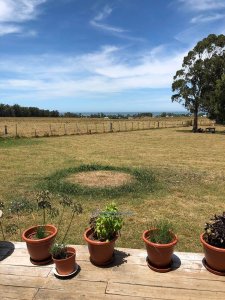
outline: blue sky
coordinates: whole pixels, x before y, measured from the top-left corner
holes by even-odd
[[[181,66],[183,57],[195,44],[199,40],[211,33],[220,34],[225,34],[225,0],[84,0],[0,0],[0,102],[11,104],[16,103],[27,106],[35,106],[62,111],[89,112],[176,111],[180,111],[184,108],[176,103],[171,103],[171,85],[174,74]]]

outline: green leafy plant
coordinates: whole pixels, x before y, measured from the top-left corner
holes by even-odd
[[[21,198],[11,201],[9,208],[9,212],[13,215],[16,215],[16,224],[9,224],[7,227],[7,233],[11,234],[15,234],[19,228],[20,236],[22,235],[21,223],[20,221],[21,217],[34,212],[34,211],[38,212],[41,211],[42,213],[43,224],[42,225],[37,227],[37,231],[35,235],[32,237],[35,239],[42,239],[48,236],[48,234],[45,229],[46,221],[46,217],[47,213],[51,218],[53,218],[59,215],[59,212],[57,208],[52,207],[51,202],[52,195],[51,195],[49,191],[39,191],[35,196],[36,201],[37,205],[33,204],[32,202],[25,198]]]
[[[113,239],[120,231],[123,225],[123,219],[121,213],[119,213],[118,209],[115,203],[113,201],[111,204],[107,205],[105,210],[99,212],[90,218],[90,225],[93,230],[93,237],[98,240],[103,241],[109,241]]]
[[[67,256],[67,248],[65,244],[58,243],[54,243],[52,247],[51,248],[50,252],[54,258],[55,259],[65,259]]]
[[[62,209],[61,214],[59,218],[58,229],[59,231],[60,226],[61,226],[65,210],[66,207],[70,209],[71,211],[71,215],[70,220],[61,241],[53,244],[50,250],[50,252],[55,259],[62,259],[66,258],[67,254],[67,246],[65,245],[65,241],[67,237],[73,221],[75,217],[75,215],[80,215],[83,211],[83,209],[80,203],[75,202],[67,196],[62,196],[59,202],[62,207]]]
[[[206,223],[205,226],[204,231],[205,229],[204,239],[207,243],[211,245],[220,248],[224,248],[225,250],[225,212],[223,212],[222,215],[215,215],[212,219],[211,217],[210,222]]]
[[[154,243],[161,244],[167,244],[173,241],[173,237],[171,233],[173,229],[173,227],[171,223],[166,220],[162,220],[158,221],[155,221],[150,227],[155,229],[157,230],[152,231],[148,237],[148,240]]]
[[[44,226],[39,226],[37,227],[37,231],[35,237],[35,238],[40,239],[42,239],[46,237],[47,236],[46,231]]]
[[[22,236],[21,221],[20,223],[21,216],[25,214],[29,214],[33,212],[34,207],[32,203],[26,199],[24,198],[21,198],[11,201],[10,205],[9,210],[11,214],[15,214],[17,219],[17,224],[12,224],[8,227],[7,231],[12,234],[15,233],[16,227],[17,225],[17,230],[18,228],[20,233],[20,237]]]

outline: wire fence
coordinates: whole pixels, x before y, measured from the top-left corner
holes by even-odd
[[[166,128],[187,127],[193,125],[193,120],[167,120],[163,121],[141,120],[135,120],[113,121],[108,121],[88,122],[66,122],[68,123],[58,122],[50,123],[42,122],[34,123],[36,122],[18,123],[9,123],[4,125],[1,121],[0,128],[0,137],[41,137],[56,136],[73,135],[96,134],[106,133],[121,132],[144,130],[156,129],[161,128]],[[198,124],[201,126],[214,126],[214,122],[208,119],[200,119]]]

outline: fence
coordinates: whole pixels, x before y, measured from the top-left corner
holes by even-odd
[[[95,134],[105,133],[122,132],[142,130],[146,130],[159,128],[163,128],[184,127],[192,126],[193,120],[181,120],[177,121],[173,120],[158,121],[146,120],[126,120],[124,121],[108,121],[100,122],[102,121],[94,122],[86,122],[56,123],[41,123],[35,124],[35,122],[14,123],[10,123],[6,125],[0,125],[0,136],[5,137],[34,137],[55,136],[72,135]],[[207,119],[202,119],[204,120],[199,120],[199,126],[212,126],[213,122]]]

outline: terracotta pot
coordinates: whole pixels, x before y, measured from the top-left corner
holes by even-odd
[[[103,242],[95,240],[93,240],[89,237],[93,234],[92,228],[88,228],[85,232],[84,234],[84,238],[87,243],[88,243],[88,247],[90,255],[90,259],[93,264],[100,266],[106,265],[112,262],[113,258],[115,243],[118,237],[118,235],[112,240],[108,242]]]
[[[177,244],[178,240],[176,235],[171,232],[171,234],[173,237],[173,241],[167,244],[160,244],[154,243],[148,240],[148,237],[152,235],[150,234],[158,229],[150,229],[143,232],[142,238],[145,243],[148,256],[149,263],[156,267],[157,268],[166,268],[171,264],[172,256],[174,250],[174,246]]]
[[[76,263],[76,252],[75,248],[71,247],[67,247],[67,253],[68,257],[64,259],[55,259],[53,256],[53,260],[56,266],[56,268],[57,272],[61,275],[68,275],[75,271]]]
[[[216,271],[223,272],[225,272],[225,249],[223,248],[218,248],[207,243],[204,239],[204,234],[203,232],[200,236],[200,240],[203,246],[205,257],[206,262],[210,268]]]
[[[31,261],[32,263],[37,264],[44,264],[46,260],[46,263],[51,260],[51,255],[49,251],[52,245],[53,244],[58,231],[56,227],[52,225],[45,225],[46,231],[49,235],[46,237],[42,239],[32,239],[32,235],[33,237],[35,235],[37,231],[37,227],[41,227],[39,226],[34,226],[24,231],[22,235],[23,240],[26,242],[28,251],[30,255]]]

